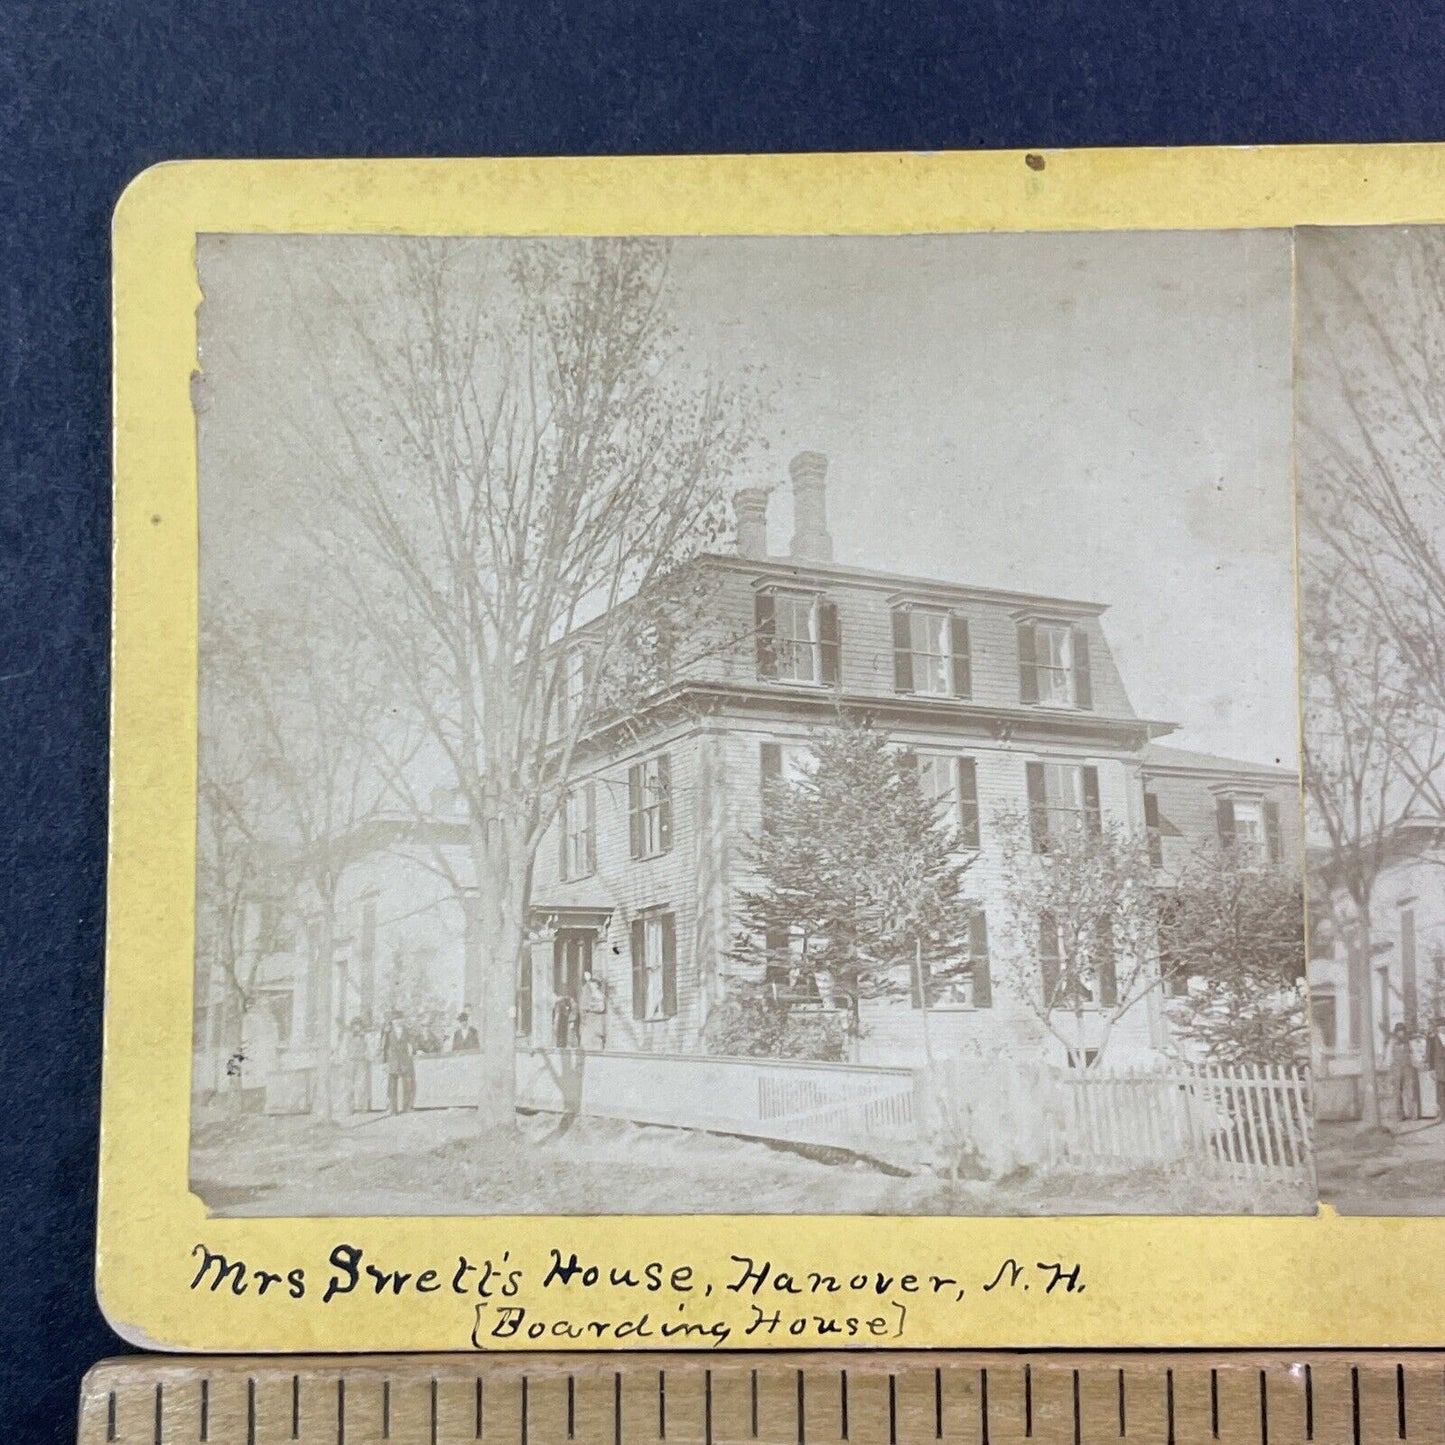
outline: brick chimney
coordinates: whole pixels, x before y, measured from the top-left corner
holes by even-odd
[[[833,561],[833,541],[827,529],[825,484],[828,463],[825,455],[814,451],[804,451],[794,456],[789,467],[794,497],[794,532],[791,545],[791,554],[796,560],[814,562]]]
[[[768,489],[764,487],[751,486],[737,489],[732,496],[736,533],[736,552],[741,557],[755,559],[765,558],[767,554],[767,519]]]

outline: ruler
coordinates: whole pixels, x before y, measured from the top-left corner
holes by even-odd
[[[584,1354],[301,1357],[129,1357],[103,1362],[89,1373],[81,1390],[80,1445],[170,1445],[174,1442],[250,1445],[295,1441],[308,1445],[438,1445],[482,1441],[495,1445],[847,1445],[1107,1445],[1135,1441],[1158,1445],[1384,1445],[1391,1441],[1445,1443],[1445,1352],[1298,1352],[1018,1353],[941,1351],[881,1352]]]

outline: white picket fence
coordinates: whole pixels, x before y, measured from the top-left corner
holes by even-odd
[[[1085,1165],[1101,1162],[1128,1165],[1186,1162],[1206,1173],[1261,1182],[1310,1183],[1312,1167],[1309,1085],[1306,1073],[1297,1067],[1172,1065],[1118,1069],[1056,1070],[1055,1078],[1064,1103],[1060,1143],[1061,1157]]]

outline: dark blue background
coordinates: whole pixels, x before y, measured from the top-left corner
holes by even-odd
[[[108,215],[125,181],[156,160],[202,156],[427,155],[949,148],[1434,139],[1445,137],[1445,24],[1437,7],[1360,0],[1222,5],[1218,0],[1000,0],[952,5],[843,0],[768,5],[752,0],[626,5],[600,0],[491,6],[421,0],[116,2],[0,1],[0,782],[0,1418],[8,1441],[72,1440],[74,1391],[85,1367],[118,1345],[97,1314],[91,1285],[105,862],[108,605]]]

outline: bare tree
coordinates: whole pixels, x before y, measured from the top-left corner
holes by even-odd
[[[1365,1119],[1379,1123],[1375,1052],[1377,1045],[1371,979],[1373,950],[1370,912],[1377,880],[1398,845],[1400,824],[1432,789],[1442,761],[1442,729],[1432,707],[1421,707],[1382,618],[1372,610],[1362,611],[1334,565],[1307,567],[1303,593],[1304,683],[1304,773],[1309,824],[1326,845],[1326,859],[1315,871],[1318,886],[1311,890],[1311,907],[1333,918],[1335,935],[1346,940],[1350,949],[1351,989],[1358,1003],[1365,1037],[1361,1043]],[[1341,897],[1348,903],[1348,916],[1341,917]]]
[[[688,372],[668,309],[666,243],[630,240],[528,242],[500,252],[496,243],[416,242],[399,251],[377,295],[334,295],[332,313],[342,321],[341,347],[317,346],[319,389],[328,399],[341,443],[316,449],[323,468],[325,512],[341,523],[334,532],[312,529],[334,573],[347,579],[352,604],[385,651],[390,676],[444,758],[467,815],[469,878],[464,881],[468,997],[478,1003],[484,1048],[479,1109],[484,1126],[513,1124],[515,989],[525,947],[534,860],[586,737],[629,691],[630,711],[645,710],[663,692],[677,634],[666,621],[697,585],[684,563],[714,545],[724,526],[723,484],[750,433],[741,391]]]
[[[1117,824],[1094,817],[1066,820],[1004,810],[997,815],[994,834],[1001,839],[1003,888],[1016,944],[1007,968],[1013,994],[1065,1048],[1074,1067],[1085,1066],[1085,1015],[1096,1013],[1101,1023],[1092,1045],[1101,1061],[1117,1023],[1161,984],[1155,951],[1157,932],[1157,896],[1146,842]]]
[[[371,740],[387,731],[401,735],[385,695],[375,684],[375,658],[361,632],[335,626],[335,618],[303,596],[269,609],[246,609],[225,600],[211,609],[207,623],[205,709],[215,731],[202,742],[202,789],[207,829],[252,863],[252,877],[229,878],[214,902],[223,919],[233,919],[241,891],[267,881],[254,859],[265,858],[265,871],[281,870],[292,895],[314,905],[315,932],[309,943],[309,1023],[314,1052],[313,1111],[328,1118],[333,1109],[334,958],[338,900],[345,871],[354,858],[356,826],[382,809],[387,787],[371,756]],[[227,939],[232,977],[241,989],[239,940]],[[228,785],[224,763],[245,770],[244,788]]]

